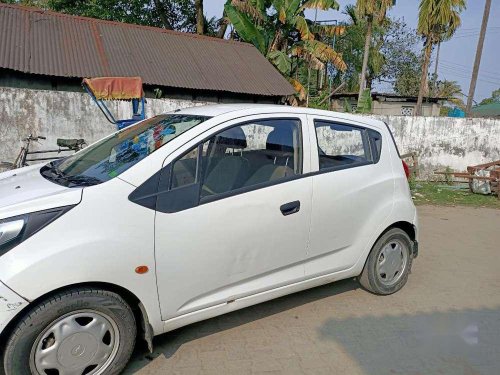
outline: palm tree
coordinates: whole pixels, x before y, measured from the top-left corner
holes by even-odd
[[[457,81],[442,80],[444,81],[437,81],[435,84],[435,96],[441,98],[446,98],[448,102],[449,102],[461,108],[465,107],[463,100],[463,95],[461,87]]]
[[[381,23],[385,20],[387,10],[394,5],[394,0],[357,0],[356,10],[357,10],[358,17],[362,18],[366,20],[366,28],[364,52],[359,88],[359,92],[358,101],[361,97],[366,85],[366,75],[370,51],[370,46],[372,37],[373,25],[374,22]]]
[[[460,13],[466,7],[465,0],[421,0],[419,10],[419,15],[417,31],[424,39],[424,56],[422,66],[422,72],[418,97],[415,115],[421,115],[423,98],[424,94],[428,89],[427,77],[433,45],[441,41],[451,38],[461,24]]]
[[[306,19],[304,13],[305,9],[339,9],[336,0],[228,0],[224,8],[227,19],[233,26],[239,38],[254,45],[294,86],[302,101],[307,92],[298,79],[292,77],[292,61],[296,61],[296,74],[299,64],[298,60],[305,62],[314,69],[324,69],[325,62],[330,62],[338,69],[343,71],[347,67],[341,55],[319,39],[323,36],[341,35],[344,31],[344,26],[313,24],[310,20]]]
[[[203,35],[204,33],[205,21],[203,11],[203,0],[195,0],[196,20],[196,30],[197,34]]]

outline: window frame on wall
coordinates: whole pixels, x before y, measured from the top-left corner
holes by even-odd
[[[314,134],[316,144],[316,148],[312,147],[313,152],[317,155],[317,174],[333,172],[340,170],[355,168],[370,165],[374,165],[379,163],[383,145],[383,139],[382,135],[378,130],[360,125],[332,119],[317,118],[313,118],[312,125],[312,130]],[[369,156],[366,160],[352,163],[329,167],[321,168],[320,157],[319,153],[320,149],[317,128],[332,125],[352,128],[360,131],[362,139],[364,153]],[[377,147],[374,137],[379,137],[380,142]],[[319,122],[324,125],[318,126]]]
[[[264,117],[240,122],[232,124],[217,131],[212,133],[196,143],[176,157],[167,165],[162,168],[158,183],[158,190],[163,192],[158,195],[158,199],[164,202],[156,205],[156,209],[161,212],[171,213],[180,211],[223,199],[280,184],[286,183],[309,175],[304,173],[304,141],[305,123],[302,118],[294,116],[289,117],[285,116],[278,117]],[[240,127],[253,124],[258,125],[268,121],[281,121],[285,120],[296,122],[296,127],[298,131],[298,142],[297,146],[299,167],[297,172],[293,167],[294,173],[292,176],[286,176],[273,181],[262,182],[248,186],[237,188],[229,191],[208,196],[202,197],[201,192],[203,181],[203,146],[215,136],[233,128]],[[197,148],[196,163],[196,168],[195,182],[181,186],[172,187],[173,173],[173,169],[176,163]],[[174,205],[171,207],[167,207],[165,200],[170,198],[166,197],[175,193],[177,199],[184,200],[187,204]],[[197,192],[197,198],[185,199],[182,193],[183,189],[189,190],[189,194],[193,194],[196,185]]]

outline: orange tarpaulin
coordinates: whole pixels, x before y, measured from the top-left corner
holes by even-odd
[[[124,100],[139,99],[143,97],[142,80],[140,77],[100,77],[96,78],[85,78],[82,83],[85,84],[98,100]]]

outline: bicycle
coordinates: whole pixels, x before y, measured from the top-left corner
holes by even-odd
[[[29,155],[33,155],[51,153],[58,153],[72,151],[77,152],[84,148],[86,144],[85,139],[63,139],[61,138],[57,139],[57,143],[58,149],[43,150],[37,151],[30,151],[31,142],[37,142],[40,140],[44,140],[47,138],[43,136],[33,136],[31,133],[27,138],[23,139],[24,144],[14,162],[0,162],[0,173],[6,171],[28,166],[28,162],[54,160],[60,157],[56,157],[27,158]]]

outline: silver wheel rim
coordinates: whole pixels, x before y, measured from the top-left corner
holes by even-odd
[[[379,254],[376,264],[376,275],[381,283],[386,286],[392,286],[398,282],[403,276],[406,270],[408,257],[408,247],[402,242],[398,240],[390,240],[383,248]]]
[[[30,366],[35,373],[45,375],[93,375],[102,374],[109,366],[116,356],[119,345],[119,330],[114,320],[104,313],[91,310],[79,310],[63,316],[50,324],[37,338],[32,348]]]

